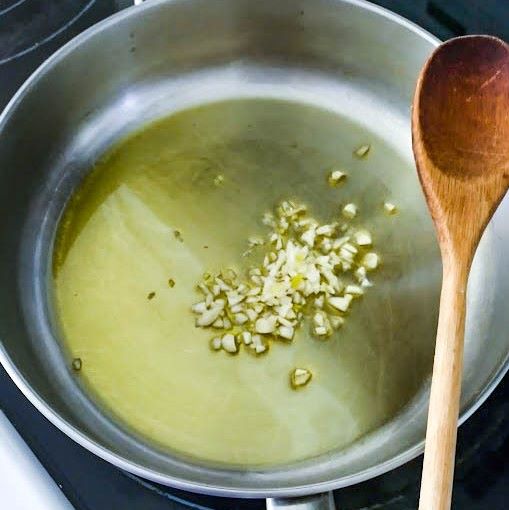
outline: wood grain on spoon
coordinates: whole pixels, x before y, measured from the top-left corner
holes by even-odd
[[[443,264],[443,279],[428,421],[419,510],[443,510],[450,509],[462,371],[467,279],[473,257],[483,231],[508,188],[509,182],[509,46],[504,42],[491,36],[468,36],[450,40],[437,48],[421,72],[415,93],[412,117],[413,149],[422,186],[437,231]]]

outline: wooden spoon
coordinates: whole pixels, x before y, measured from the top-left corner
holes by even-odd
[[[415,93],[412,117],[413,148],[419,176],[437,232],[443,263],[443,278],[430,401],[419,510],[445,510],[450,509],[462,371],[467,279],[473,257],[483,231],[509,186],[509,46],[498,38],[487,36],[468,36],[450,40],[436,49],[422,70]]]

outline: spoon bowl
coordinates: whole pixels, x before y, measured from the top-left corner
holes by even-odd
[[[482,36],[469,36],[452,40],[440,46],[423,70],[418,99],[418,123],[423,147],[436,168],[442,172],[460,179],[467,179],[473,176],[484,175],[488,172],[498,175],[507,171],[509,163],[509,123],[507,117],[507,106],[509,102],[509,72],[508,49],[506,43],[494,37]]]

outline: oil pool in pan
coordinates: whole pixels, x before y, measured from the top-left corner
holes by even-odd
[[[429,299],[421,274],[430,250],[415,235],[416,228],[431,235],[432,228],[417,186],[405,186],[413,171],[390,147],[355,124],[332,113],[304,104],[273,100],[247,99],[214,103],[181,112],[159,121],[121,141],[96,164],[69,202],[60,223],[54,254],[55,303],[63,339],[76,373],[99,403],[131,430],[167,449],[215,462],[249,465],[277,464],[308,458],[349,444],[393,417],[416,393],[431,369],[435,312],[421,308]],[[291,198],[307,204],[310,214],[324,224],[337,217],[346,198],[359,206],[355,224],[370,229],[383,262],[373,279],[374,284],[339,331],[326,341],[314,339],[307,324],[298,329],[292,344],[274,343],[269,356],[260,357],[212,352],[209,347],[211,331],[195,327],[191,305],[201,298],[195,289],[204,272],[231,266],[246,267],[246,238],[267,233],[260,217],[282,200]],[[295,392],[288,383],[288,373],[300,365],[313,371],[313,383]],[[338,165],[350,174],[343,187],[331,187],[326,183],[329,170]],[[357,158],[351,151],[368,140],[372,148],[368,158]],[[383,205],[388,199],[402,208],[396,216],[384,214]]]

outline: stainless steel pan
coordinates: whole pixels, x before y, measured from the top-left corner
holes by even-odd
[[[292,465],[257,470],[225,469],[158,450],[117,425],[86,396],[69,372],[53,330],[47,281],[53,235],[65,201],[92,162],[115,140],[148,121],[184,107],[221,98],[261,96],[283,98],[315,104],[346,117],[381,139],[412,169],[409,118],[411,98],[419,68],[439,41],[408,21],[361,0],[153,0],[113,16],[74,39],[39,68],[10,102],[0,119],[0,361],[29,400],[62,431],[89,450],[122,469],[173,487],[212,494],[245,497],[269,497],[270,508],[302,504],[301,508],[325,508],[333,504],[328,494],[299,501],[280,499],[322,493],[368,479],[400,465],[423,452],[428,387],[424,387],[392,422],[346,449]],[[470,280],[461,421],[465,420],[487,397],[508,368],[509,322],[506,300],[509,290],[509,202],[506,198],[489,226],[476,256]],[[408,249],[414,254],[409,279],[413,310],[408,327],[416,347],[429,346],[423,352],[432,352],[440,275],[440,263],[434,235],[414,173],[395,170],[390,150],[380,161],[380,172],[388,187],[404,188],[414,223],[408,226]]]

